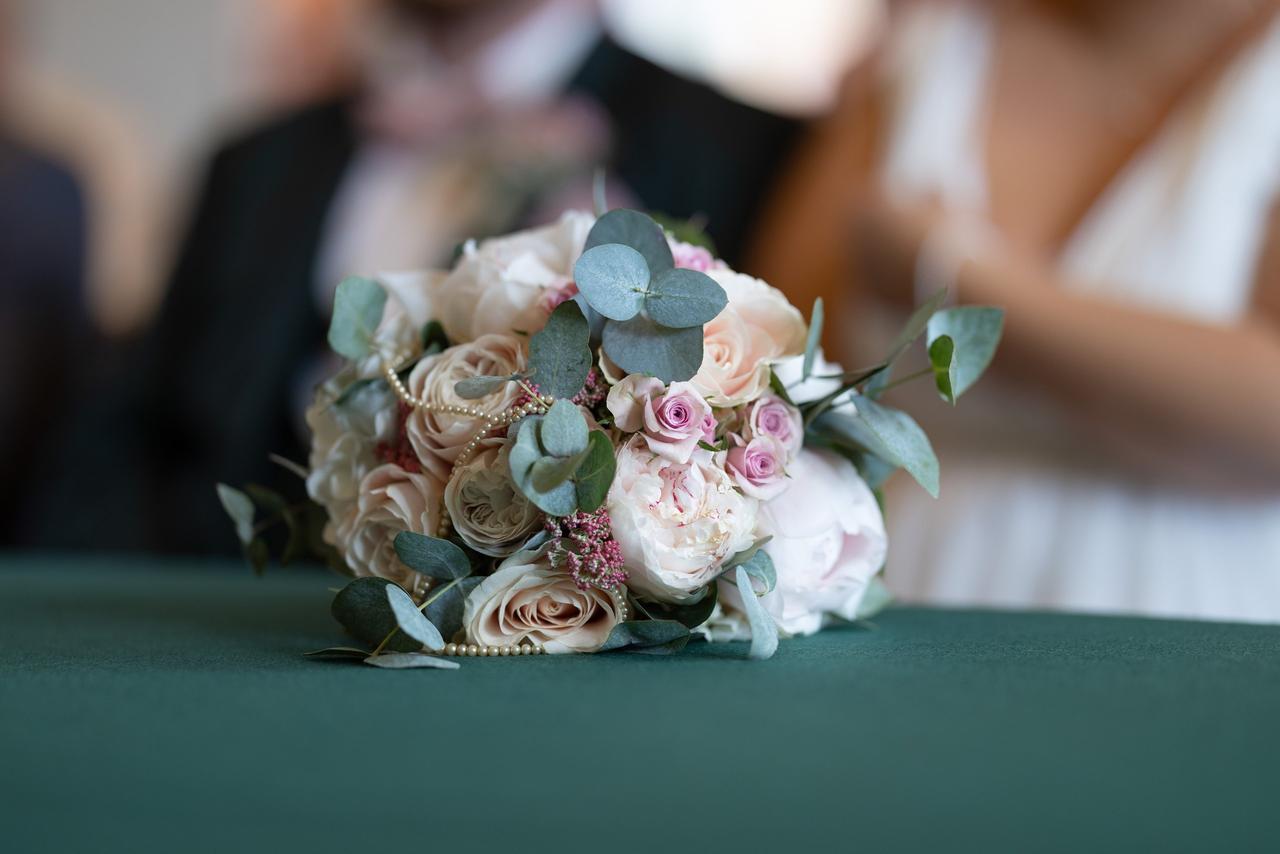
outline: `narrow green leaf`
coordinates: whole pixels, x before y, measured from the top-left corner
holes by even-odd
[[[400,531],[394,539],[394,548],[401,561],[410,569],[436,579],[447,580],[463,577],[471,573],[470,562],[465,552],[451,541],[409,531]]]
[[[427,649],[434,651],[439,651],[444,648],[444,641],[436,627],[422,614],[410,596],[398,586],[390,585],[385,588],[385,593],[400,632],[414,639]]]
[[[341,282],[336,289],[332,319],[328,334],[328,342],[334,351],[347,359],[358,360],[369,354],[374,334],[381,320],[387,297],[386,291],[374,280],[361,277],[349,277]]]
[[[362,661],[369,656],[369,651],[351,647],[331,647],[323,649],[311,651],[304,653],[305,657],[320,659],[335,660]]]
[[[955,341],[948,335],[941,335],[928,342],[928,354],[938,392],[943,399],[954,405],[956,399],[955,390],[957,367]]]
[[[840,412],[828,412],[814,423],[820,431],[846,442],[852,442],[893,466],[904,468],[934,497],[938,495],[939,481],[938,461],[924,432],[906,413],[880,404],[864,396],[853,396],[857,415]]]
[[[817,350],[820,345],[824,321],[824,312],[823,301],[820,296],[815,301],[808,330],[804,355],[802,365],[802,379],[807,380],[811,375]]]
[[[550,456],[563,458],[578,454],[587,448],[589,430],[584,417],[578,406],[562,398],[556,400],[542,419],[538,427],[538,437],[542,447]]]
[[[648,292],[644,299],[644,307],[650,318],[659,325],[670,328],[685,328],[703,325],[716,317],[727,304],[727,296],[720,285],[704,273],[690,269],[676,268],[664,272],[654,277],[650,283]]]
[[[226,484],[217,483],[216,490],[218,497],[225,511],[234,523],[236,533],[241,545],[247,547],[254,537],[254,524],[255,510],[253,502],[245,493]]]
[[[621,321],[634,317],[641,309],[650,280],[650,273],[644,257],[633,248],[619,243],[607,243],[587,250],[579,257],[574,268],[574,280],[581,293],[593,309],[608,318]]]
[[[776,587],[777,580],[775,567],[769,555],[765,551],[757,549],[746,559],[734,565],[733,570],[745,570],[750,578],[759,581],[761,586],[760,595],[770,592]]]
[[[651,654],[671,654],[684,648],[691,636],[688,628],[683,624],[674,620],[644,620],[623,622],[616,624],[599,652],[626,650]]]
[[[899,333],[891,347],[888,355],[883,364],[890,365],[926,330],[928,322],[944,303],[947,296],[947,290],[941,289],[917,308],[909,318],[903,329]]]
[[[460,668],[460,663],[449,659],[437,657],[415,652],[406,652],[402,653],[384,653],[366,658],[364,663],[369,665],[387,669],[403,669],[426,668],[452,670]]]
[[[954,341],[955,359],[952,393],[957,398],[972,386],[981,376],[992,360],[1002,336],[1004,316],[1003,310],[998,308],[975,306],[966,306],[940,311],[930,319],[927,327],[930,344],[945,335]]]
[[[615,476],[616,464],[615,452],[612,443],[604,432],[597,430],[590,433],[587,453],[574,475],[578,508],[583,512],[594,512],[603,506]]]
[[[551,313],[545,327],[530,338],[529,359],[533,379],[542,394],[566,399],[571,398],[582,389],[592,364],[592,354],[590,348],[590,329],[587,319],[576,301],[570,300],[561,304]]]
[[[589,233],[584,246],[586,250],[605,244],[622,244],[635,250],[643,256],[650,274],[654,275],[674,267],[674,261],[669,245],[661,228],[651,217],[639,211],[624,209],[614,209],[599,218]]]
[[[508,376],[479,376],[462,379],[455,383],[454,388],[455,394],[461,398],[471,400],[483,398],[500,390],[509,383],[519,378],[518,373]]]
[[[622,323],[611,321],[606,324],[603,335],[603,349],[610,359],[626,372],[652,375],[665,382],[687,381],[698,372],[703,360],[703,330],[701,326],[678,329],[669,329],[658,325],[646,317],[641,316]]]
[[[270,561],[270,552],[266,542],[260,538],[254,538],[243,550],[246,558],[257,575],[263,575]]]

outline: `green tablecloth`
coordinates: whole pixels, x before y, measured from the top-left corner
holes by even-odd
[[[775,659],[761,664],[740,660],[741,646],[697,645],[678,658],[631,655],[465,660],[461,671],[392,671],[302,659],[301,652],[343,640],[326,612],[334,577],[295,569],[256,579],[239,566],[115,560],[9,558],[0,562],[0,851],[488,851],[615,851],[915,851],[1280,850],[1280,628],[1005,613],[892,610],[869,629],[845,629],[783,643]]]

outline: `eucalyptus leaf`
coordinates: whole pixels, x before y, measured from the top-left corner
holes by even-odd
[[[224,483],[217,483],[216,490],[218,497],[225,511],[234,523],[236,534],[242,546],[247,547],[254,539],[254,526],[255,510],[254,503],[247,494]]]
[[[926,329],[929,321],[945,302],[947,295],[946,289],[941,289],[918,307],[908,319],[905,325],[896,337],[884,362],[886,366],[892,364]]]
[[[331,647],[304,653],[306,657],[319,659],[334,660],[362,661],[369,656],[369,651],[351,647]]]
[[[361,577],[352,580],[335,596],[331,608],[332,615],[355,638],[373,648],[399,627],[384,588],[395,584],[386,579],[378,577]],[[384,648],[394,651],[416,651],[422,648],[421,643],[397,630]]]
[[[710,617],[718,601],[718,585],[711,582],[703,591],[701,596],[694,601],[675,604],[669,604],[645,602],[637,602],[637,607],[652,620],[674,620],[691,629],[701,625]]]
[[[650,283],[648,292],[644,299],[644,307],[650,318],[659,325],[670,328],[685,328],[703,325],[716,317],[727,304],[727,296],[723,288],[709,276],[699,271],[681,268],[675,268],[656,275]]]
[[[669,654],[677,652],[684,648],[691,636],[689,629],[684,624],[674,620],[644,620],[622,622],[615,625],[599,652],[625,650],[650,654]]]
[[[806,380],[811,376],[817,350],[820,345],[824,321],[824,310],[823,301],[820,297],[815,300],[808,330],[802,365],[802,379]]]
[[[364,663],[369,665],[387,669],[402,669],[425,668],[454,670],[461,666],[458,662],[448,659],[415,652],[402,652],[400,653],[384,653],[366,658]]]
[[[374,280],[361,277],[349,277],[339,284],[335,293],[333,313],[328,334],[328,343],[335,352],[349,360],[359,360],[370,353],[374,334],[382,318],[388,293]]]
[[[597,430],[590,433],[587,453],[574,475],[578,509],[584,512],[594,512],[603,506],[615,476],[616,466],[615,452],[612,443],[604,432]]]
[[[739,566],[734,570],[736,582],[752,634],[748,658],[761,660],[771,658],[778,647],[778,636],[776,622],[764,609],[753,590],[750,577],[744,566]]]
[[[955,341],[948,335],[941,335],[928,342],[928,356],[933,372],[936,386],[940,396],[954,405],[956,399],[955,391],[957,369]]]
[[[1002,335],[1004,316],[1003,309],[978,306],[966,306],[940,311],[929,320],[927,327],[929,343],[943,336],[949,336],[955,343],[955,361],[952,385],[953,396],[957,398],[972,386],[981,376],[992,360]]]
[[[465,552],[451,541],[409,531],[400,531],[394,539],[394,548],[401,561],[410,569],[436,579],[447,580],[463,577],[471,573],[470,562]]]
[[[462,379],[455,383],[454,388],[455,394],[462,399],[472,400],[483,398],[500,390],[509,383],[519,378],[518,373],[508,376],[479,376]]]
[[[560,304],[551,314],[544,328],[530,337],[529,358],[533,379],[542,394],[562,398],[572,398],[582,389],[592,365],[589,323],[578,303],[572,299]]]
[[[880,404],[864,396],[854,396],[856,415],[845,412],[829,412],[820,417],[816,423],[820,431],[840,441],[851,442],[895,467],[905,468],[934,498],[938,495],[939,481],[938,461],[924,432],[906,413]]]
[[[398,586],[391,585],[386,588],[385,593],[400,632],[412,638],[430,651],[440,651],[444,646],[444,642],[438,630],[420,611],[410,596]]]
[[[628,209],[615,209],[601,216],[590,231],[583,250],[606,244],[622,244],[635,250],[643,256],[651,275],[655,275],[674,267],[674,260],[666,237],[661,228],[652,218],[642,212]]]
[[[541,493],[549,492],[570,480],[588,454],[588,448],[584,447],[580,452],[569,457],[544,457],[535,462],[530,471],[530,482],[535,490]]]
[[[243,550],[246,558],[254,570],[256,574],[261,575],[265,572],[270,560],[270,553],[266,542],[260,538],[254,538]]]
[[[582,413],[578,406],[565,399],[557,399],[544,416],[538,426],[538,437],[544,451],[551,456],[563,458],[578,454],[587,448],[589,429]]]
[[[776,586],[777,580],[775,567],[768,553],[758,548],[745,560],[735,565],[734,570],[744,570],[751,579],[759,581],[763,589],[757,591],[760,596],[772,591]]]
[[[444,638],[452,639],[462,630],[465,602],[470,593],[482,582],[483,578],[471,576],[457,580],[446,589],[435,591],[428,597],[430,602],[423,611],[424,615],[437,627]]]
[[[632,318],[641,310],[650,281],[650,273],[644,257],[633,248],[619,243],[608,243],[586,250],[578,259],[574,268],[574,280],[580,292],[592,307],[607,318],[622,321]]]
[[[664,382],[688,381],[697,373],[703,361],[703,331],[701,326],[679,329],[667,329],[642,316],[622,323],[612,321],[606,324],[603,335],[603,348],[606,355],[625,372],[653,375]]]
[[[750,547],[738,552],[731,556],[722,563],[721,570],[727,570],[748,562],[757,554],[762,547],[772,540],[772,536],[766,536],[756,540]]]

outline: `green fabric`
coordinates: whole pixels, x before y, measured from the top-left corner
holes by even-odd
[[[10,558],[0,562],[0,848],[6,851],[242,851],[456,852],[503,851],[921,851],[1276,851],[1280,760],[1280,628],[1045,615],[898,610],[883,614],[872,629],[844,629],[783,643],[771,662],[742,661],[743,646],[696,645],[677,658],[628,655],[465,660],[461,671],[392,671],[302,659],[303,651],[344,641],[326,613],[335,577],[284,569],[257,580],[240,566],[117,560]]]

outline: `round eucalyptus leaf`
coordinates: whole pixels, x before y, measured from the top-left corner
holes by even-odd
[[[570,457],[583,451],[587,447],[589,430],[584,417],[576,404],[564,399],[557,399],[544,416],[538,428],[538,433],[541,444],[546,453],[554,457]]]
[[[616,320],[626,320],[635,316],[641,309],[650,278],[649,269],[643,256],[633,248],[617,243],[608,243],[589,249],[580,256],[574,267],[575,284],[593,309],[608,318]]]
[[[371,351],[373,336],[382,318],[388,294],[375,280],[359,277],[350,277],[340,282],[335,292],[333,312],[327,338],[331,348],[340,355],[351,360],[361,359]]]
[[[650,284],[644,307],[650,318],[660,325],[671,328],[684,328],[702,325],[714,319],[723,309],[727,303],[727,296],[720,285],[704,273],[690,269],[679,268],[666,271],[655,277]]]
[[[687,381],[695,375],[702,364],[703,354],[703,331],[701,326],[673,329],[661,326],[642,316],[625,322],[610,322],[606,324],[603,336],[603,348],[607,356],[627,373],[649,374],[665,382]]]
[[[398,627],[386,591],[387,586],[396,586],[387,579],[376,577],[361,577],[351,581],[335,596],[331,608],[332,615],[352,636],[373,648]],[[384,649],[396,651],[416,651],[422,648],[421,643],[400,632],[395,633]]]
[[[421,646],[433,651],[438,651],[444,648],[444,641],[439,631],[421,612],[408,594],[398,586],[390,585],[386,587],[385,593],[400,632],[418,641]]]
[[[449,580],[466,576],[471,572],[470,562],[465,552],[451,541],[409,531],[401,531],[395,536],[393,544],[398,557],[410,569],[436,579]]]
[[[403,669],[424,668],[453,670],[461,667],[458,662],[417,652],[405,652],[401,653],[384,653],[366,658],[363,663],[386,669]]]
[[[613,481],[616,469],[615,453],[611,442],[604,432],[597,430],[591,432],[588,450],[573,476],[576,485],[577,503],[580,510],[584,512],[593,512],[603,506]]]
[[[628,209],[617,209],[608,212],[599,218],[589,233],[584,248],[588,249],[610,243],[623,244],[636,250],[645,258],[649,272],[654,275],[674,267],[674,259],[662,228],[650,217],[642,212]]]

